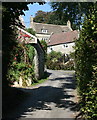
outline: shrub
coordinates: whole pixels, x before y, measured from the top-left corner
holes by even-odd
[[[36,33],[32,28],[28,28],[27,30],[26,28],[26,31],[33,35],[37,34]]]
[[[80,37],[76,42],[75,52],[76,70],[76,77],[79,91],[81,98],[81,112],[82,112],[85,119],[92,120],[96,120],[97,118],[97,19],[96,21],[97,15],[97,11],[96,2],[94,6],[90,10],[90,15],[89,13],[88,18],[84,20],[84,22],[80,36]]]
[[[62,63],[65,61],[64,58],[64,57],[61,52],[52,51],[52,52],[47,55],[47,58],[46,65],[48,69],[57,70],[74,70],[74,61],[68,61],[67,64]]]
[[[13,47],[13,49],[11,53],[11,63],[10,61],[7,77],[8,81],[11,81],[12,85],[15,81],[19,82],[19,80],[20,76],[21,76],[23,80],[23,85],[29,76],[30,77],[32,78],[32,82],[34,82],[37,80],[35,79],[34,66],[33,61],[35,53],[33,46],[29,44],[27,45],[18,44],[18,45]]]
[[[40,42],[44,50],[45,54],[44,53],[45,61],[46,63],[47,57],[47,44],[45,40],[41,40]]]
[[[74,66],[74,61],[73,60],[69,60],[64,66],[63,64],[63,70],[74,70],[75,69]]]

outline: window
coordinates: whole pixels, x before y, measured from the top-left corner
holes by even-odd
[[[62,46],[67,47],[69,46],[66,44]]]
[[[47,33],[47,29],[42,29],[42,31],[41,29],[42,33]]]
[[[68,47],[68,45],[65,46]]]
[[[51,50],[53,50],[52,47]]]
[[[47,38],[42,38],[42,40],[47,40]]]

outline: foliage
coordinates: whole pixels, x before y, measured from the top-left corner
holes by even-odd
[[[2,45],[3,55],[2,60],[3,68],[2,72],[3,84],[4,88],[6,86],[7,88],[8,84],[7,77],[6,77],[8,70],[8,66],[10,63],[11,53],[13,49],[13,46],[17,46],[16,38],[16,34],[15,29],[13,25],[21,26],[22,28],[21,22],[20,24],[19,17],[20,15],[24,15],[24,12],[22,11],[28,10],[28,6],[26,5],[30,4],[30,2],[3,2],[2,5]],[[43,2],[39,2],[39,4],[44,4]],[[32,2],[31,2],[32,5],[34,3]],[[5,59],[6,58],[8,59]]]
[[[45,53],[44,52],[45,61],[46,63],[47,57],[47,44],[45,40],[41,40],[40,42],[43,48]]]
[[[57,63],[59,58],[61,58],[62,55],[60,52],[52,51],[47,55],[47,61],[46,61],[46,65],[48,69],[53,69],[53,70],[58,68],[56,68],[58,65],[55,64]],[[56,67],[55,66],[56,66]]]
[[[41,40],[40,42],[45,52],[47,52],[47,44],[45,40]]]
[[[51,60],[55,62],[55,61],[59,61],[57,60],[61,58],[60,57],[62,56],[62,53],[61,52],[57,52],[52,50],[48,55],[48,60]]]
[[[43,78],[34,83],[32,83],[32,87],[33,86],[40,84],[44,82],[48,79],[49,75],[50,74],[46,71],[45,70]]]
[[[64,55],[63,56],[61,52],[51,51],[52,52],[48,54],[47,57],[46,65],[48,69],[57,70],[74,70],[74,62],[72,61],[68,61],[68,62],[64,64],[65,60]]]
[[[71,52],[70,54],[70,58],[74,59],[75,57],[75,52]]]
[[[15,81],[19,82],[20,75],[23,79],[23,82],[25,82],[29,76],[30,77],[32,78],[32,82],[36,81],[35,76],[34,70],[34,66],[33,61],[35,53],[34,48],[34,47],[29,44],[27,45],[18,44],[18,46],[14,47],[13,46],[13,51],[11,53],[11,58],[8,71],[7,78],[11,83],[15,82]],[[26,53],[23,51],[26,50]],[[26,59],[25,57],[26,54]]]
[[[79,91],[81,98],[81,110],[85,119],[92,120],[96,120],[97,118],[97,19],[96,21],[97,15],[97,5],[95,2],[95,5],[90,9],[90,13],[88,15],[88,19],[85,19],[84,22],[81,33],[80,32],[80,37],[76,42],[75,52],[76,68],[76,77]]]
[[[75,29],[79,29],[82,22],[83,22],[83,17],[86,15],[87,16],[89,12],[89,10],[94,3],[92,2],[80,2],[82,3],[78,2],[51,2],[50,4],[53,9],[53,12],[54,10],[56,16],[58,17],[58,21],[61,21],[61,24],[65,24],[69,19],[71,22],[72,28]]]
[[[34,21],[37,22],[41,23],[45,23],[47,16],[47,12],[45,12],[41,10],[37,11],[36,15],[35,13]]]
[[[28,77],[30,77],[34,80],[31,82],[35,81],[34,67],[35,66],[32,66],[28,64],[22,63],[24,62],[19,63],[13,62],[11,66],[9,67],[11,67],[8,71],[8,78],[7,76],[8,80],[10,80],[12,83],[16,81],[19,82],[20,75],[23,79],[23,83],[26,79],[27,80]]]
[[[46,65],[48,69],[57,70],[74,70],[74,62],[72,61],[70,61],[66,64],[61,63],[57,62],[48,61],[47,60]]]
[[[34,20],[33,18],[34,22],[42,23],[53,24],[60,25],[58,24],[62,25],[60,24],[65,25],[67,21],[64,21],[64,22],[59,19],[59,18],[54,11],[50,12],[47,12],[41,11],[40,10],[36,12],[38,13],[35,14]]]
[[[75,69],[74,66],[74,60],[70,60],[68,61],[64,64],[63,64],[61,69],[64,70],[74,70]]]
[[[37,34],[36,33],[32,28],[28,28],[27,30],[26,28],[26,31],[33,35]]]
[[[26,50],[29,60],[28,61],[28,63],[32,64],[33,62],[34,57],[35,55],[35,51],[33,46],[29,44],[27,45],[25,45],[27,49],[26,48],[27,52]]]

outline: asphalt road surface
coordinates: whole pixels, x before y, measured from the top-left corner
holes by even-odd
[[[72,118],[69,120],[74,120],[75,117],[77,113],[76,110],[76,106],[75,108],[77,101],[77,94],[75,84],[74,73],[76,72],[72,71],[52,70],[47,70],[47,71],[49,74],[50,75],[48,80],[47,80],[43,83],[39,85],[37,85],[33,87],[26,88],[22,88],[22,90],[29,94],[29,97],[20,104],[20,106],[16,106],[18,107],[10,113],[5,116],[8,118],[16,118],[19,120],[25,118]]]

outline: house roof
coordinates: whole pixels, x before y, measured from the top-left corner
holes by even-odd
[[[45,33],[45,34],[51,34],[51,33],[60,33],[64,31],[64,32],[72,31],[72,29],[70,28],[67,25],[64,25],[64,26],[63,25],[53,25],[53,24],[36,23],[36,22],[34,22],[34,26],[35,26],[36,33],[42,34],[42,31],[40,30],[44,29],[47,30],[47,33]],[[44,34],[44,33],[43,34]]]
[[[74,30],[76,31],[71,31],[64,33],[65,32],[54,34],[52,34],[49,40],[48,46],[51,46],[65,43],[72,42],[76,39],[78,38],[78,31]]]

